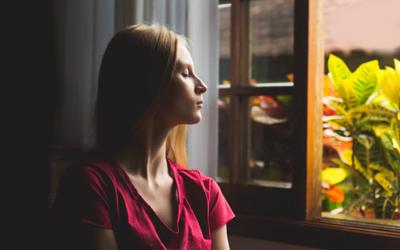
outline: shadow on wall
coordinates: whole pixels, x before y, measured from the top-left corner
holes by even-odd
[[[8,249],[48,249],[44,246],[48,240],[46,226],[48,210],[49,174],[50,166],[48,148],[52,118],[55,111],[55,106],[57,89],[55,84],[56,80],[54,35],[52,9],[52,0],[42,1],[2,1],[4,27],[2,43],[2,57],[5,67],[1,75],[2,79],[3,107],[2,118],[3,132],[1,141],[3,145],[2,150],[2,206],[4,217],[2,224],[8,233],[2,240]]]

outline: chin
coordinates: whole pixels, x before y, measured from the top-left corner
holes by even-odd
[[[202,119],[201,116],[193,120],[192,121],[190,124],[195,124],[199,123]]]
[[[190,119],[185,119],[185,122],[182,123],[186,124],[195,124],[199,123],[202,119],[202,118],[201,114],[196,114],[196,115],[189,118]]]

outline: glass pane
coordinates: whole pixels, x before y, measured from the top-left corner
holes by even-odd
[[[218,101],[219,115],[219,122],[218,126],[219,128],[218,133],[219,137],[218,152],[218,181],[227,181],[229,176],[228,173],[228,147],[229,125],[229,117],[230,97],[220,97]]]
[[[293,72],[293,57],[294,35],[294,0],[273,1],[267,0],[256,0],[250,2],[250,42],[251,50],[250,83],[253,84],[271,82],[285,82],[292,81],[291,76]]]
[[[248,153],[249,159],[248,163],[247,176],[250,181],[263,185],[286,188],[291,188],[292,174],[291,143],[290,145],[292,132],[289,114],[292,100],[291,96],[277,95],[279,96],[255,96],[249,98],[249,151]]]
[[[230,32],[231,4],[219,4],[219,9],[218,7],[219,13],[219,84],[229,85],[230,51]]]
[[[400,118],[400,62],[395,60],[400,58],[400,16],[398,12],[400,5],[399,0],[384,0],[380,1],[370,0],[326,0],[324,5],[325,61],[326,62],[323,101],[323,150],[322,181],[323,201],[322,206],[323,216],[352,220],[360,220],[368,222],[400,225],[399,189],[400,177]]]

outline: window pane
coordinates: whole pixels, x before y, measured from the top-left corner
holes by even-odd
[[[271,82],[285,82],[290,81],[290,76],[293,71],[293,57],[294,35],[294,0],[283,0],[279,1],[263,0],[250,1],[250,27],[251,63],[250,70],[251,84]]]
[[[248,180],[262,185],[286,188],[291,188],[292,172],[291,146],[290,142],[292,133],[290,125],[289,113],[292,100],[291,96],[286,96],[280,95],[278,96],[254,96],[249,98],[249,142],[248,163],[247,174]]]
[[[219,128],[218,133],[219,137],[218,148],[218,181],[227,181],[229,176],[228,173],[228,146],[229,124],[229,117],[230,97],[220,97],[218,101],[219,115]]]
[[[370,0],[331,0],[324,2],[325,68],[323,122],[323,153],[322,178],[323,202],[322,206],[323,216],[379,223],[400,225],[399,199],[400,149],[400,122],[398,114],[400,102],[400,63],[393,60],[400,57],[400,16],[398,12],[400,5],[399,0],[384,0],[380,1]]]
[[[219,84],[223,84],[228,85],[229,83],[229,75],[230,53],[230,26],[231,4],[219,4],[219,62]]]

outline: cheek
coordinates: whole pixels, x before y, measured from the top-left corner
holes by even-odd
[[[189,81],[176,80],[178,81],[173,82],[169,93],[169,102],[166,106],[167,112],[169,117],[174,117],[174,120],[179,120],[179,122],[191,123],[196,122],[199,118],[200,113],[195,111],[197,110],[195,103],[194,84]]]
[[[173,100],[173,105],[172,110],[174,113],[181,114],[185,114],[192,110],[192,106],[189,100],[186,96],[177,96],[176,99]]]
[[[172,102],[174,103],[175,109],[182,110],[186,110],[192,106],[192,102],[191,93],[189,88],[190,87],[184,84],[186,83],[178,83],[178,84],[174,90],[173,89]]]
[[[168,106],[167,116],[171,119],[172,122],[182,124],[194,124],[200,122],[201,118],[201,114],[194,104],[193,100],[186,96],[179,96],[175,95]]]
[[[195,106],[193,102],[194,101],[190,99],[190,96],[184,95],[177,95],[176,94],[175,99],[172,100],[171,104],[171,116],[174,117],[181,122],[188,122],[192,120],[194,115],[195,115]]]

